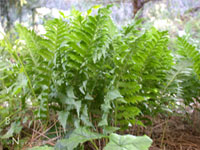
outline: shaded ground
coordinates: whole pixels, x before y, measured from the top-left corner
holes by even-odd
[[[160,117],[156,119],[153,121],[153,125],[146,128],[136,127],[135,127],[128,132],[133,132],[130,134],[141,135],[146,134],[152,138],[154,142],[150,149],[151,150],[200,150],[200,132],[198,132],[198,129],[200,129],[200,124],[197,125],[199,126],[194,126],[196,123],[195,124],[193,120],[186,120],[182,117],[179,117],[175,116],[177,117],[172,117],[168,118]],[[134,132],[139,130],[139,133],[134,133]]]
[[[187,117],[183,116],[181,117],[179,116],[167,117],[160,116],[158,117],[152,121],[153,123],[152,125],[145,128],[143,127],[135,126],[131,128],[124,133],[120,133],[123,134],[142,135],[146,134],[147,135],[153,139],[153,143],[150,149],[151,150],[200,150],[200,116],[194,117],[190,117],[191,119],[186,120]],[[51,132],[48,133],[51,127],[55,125],[57,121],[52,121],[52,125],[50,127],[45,130],[43,129],[42,125],[38,123],[35,127],[30,127],[33,129],[27,128],[27,133],[30,131],[31,136],[27,142],[21,150],[25,150],[29,147],[38,146],[43,144],[47,144],[53,146],[60,137],[62,130],[57,131],[58,136],[53,138],[49,138],[45,135],[49,135],[52,133]],[[99,148],[99,150],[102,150],[106,143],[105,139],[100,141],[96,141]],[[94,150],[93,144],[89,143],[85,143],[85,149],[88,150]],[[13,150],[14,148],[12,144],[9,148],[2,148],[0,143],[0,150]],[[54,132],[53,132],[54,135],[56,133]],[[26,128],[24,128],[24,132],[25,130]]]

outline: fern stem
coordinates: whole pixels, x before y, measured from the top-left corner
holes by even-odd
[[[160,147],[162,148],[163,147],[163,143],[165,135],[168,122],[168,120],[165,121],[165,126],[164,127],[162,136],[161,143]]]
[[[12,50],[12,46],[7,37],[6,36],[4,37],[8,47],[8,51],[13,58],[15,59],[14,55],[16,55],[18,60],[22,66],[24,72],[28,80],[28,81],[31,91],[35,98],[36,100],[36,95],[34,91],[29,77],[22,62],[20,58],[15,51],[13,55]]]
[[[176,78],[178,74],[182,71],[183,67],[181,67],[173,76],[172,78],[167,84],[163,91],[163,93],[165,93],[167,89]]]
[[[24,72],[28,80],[29,86],[33,95],[36,100],[37,98],[33,88],[31,81],[25,68],[24,65],[18,55],[16,54],[17,57],[19,61],[22,66]]]
[[[93,140],[90,140],[91,144],[92,143],[96,150],[98,150],[98,148],[96,144],[95,144]]]
[[[118,111],[117,113],[118,109],[118,105],[116,100],[115,103],[115,128],[117,125],[117,119]]]

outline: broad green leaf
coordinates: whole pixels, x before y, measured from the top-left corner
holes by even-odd
[[[82,94],[85,94],[85,90],[84,92],[83,87],[82,85],[79,89]]]
[[[75,101],[74,105],[76,109],[78,116],[79,117],[81,105],[81,101]]]
[[[103,129],[103,132],[105,135],[113,133],[121,128],[116,127],[108,126],[107,126]]]
[[[58,119],[64,129],[65,131],[66,129],[66,125],[69,114],[69,112],[61,111],[59,112],[58,113]]]
[[[110,135],[109,138],[110,141],[109,142],[104,149],[105,150],[148,150],[151,145],[152,141],[148,136],[140,136],[126,135],[122,135],[114,134],[114,133]]]
[[[108,91],[108,92],[106,96],[106,99],[111,100],[113,100],[117,98],[122,98],[123,97],[117,89],[115,89]]]
[[[80,119],[75,119],[73,120],[74,124],[75,129],[76,128],[80,128]]]
[[[0,138],[5,139],[7,139],[13,136],[14,133],[19,134],[22,128],[22,125],[21,127],[20,122],[16,123],[17,122],[13,122],[11,125],[10,129],[8,130],[6,134],[5,134]]]
[[[62,147],[66,147],[67,150],[74,150],[78,145],[87,141],[90,141],[95,139],[99,139],[105,137],[105,135],[99,134],[91,131],[85,127],[82,127],[75,129],[69,137],[68,139],[63,139],[58,141],[59,145],[62,145]]]
[[[108,125],[107,116],[108,118],[108,114],[109,113],[105,112],[102,117],[102,119],[98,124],[98,126],[107,126]]]
[[[86,126],[92,127],[93,126],[91,122],[90,121],[88,114],[88,109],[86,104],[84,108],[84,109],[81,115],[81,119]]]
[[[75,101],[75,99],[71,98],[65,97],[65,104],[71,105],[72,106],[76,109],[78,116],[79,117],[81,105],[81,101]]]
[[[87,79],[86,81],[83,81],[83,86],[86,91],[87,81]]]
[[[108,123],[107,119],[109,111],[112,107],[111,106],[111,101],[112,101],[118,98],[123,98],[123,97],[117,89],[113,89],[113,90],[108,91],[107,95],[105,97],[105,104],[104,102],[101,106],[101,110],[104,112],[102,116],[102,120],[98,123],[98,126],[104,126],[108,125]]]
[[[90,96],[88,92],[85,97],[86,100],[93,100],[93,97],[91,95]]]
[[[43,146],[36,146],[38,147],[34,147],[27,150],[54,150],[54,148],[53,147]]]
[[[73,87],[69,87],[67,91],[67,96],[70,98],[76,99],[76,96],[74,94]]]
[[[0,138],[5,139],[12,137],[14,133],[14,126],[12,124],[11,126],[7,133],[5,134]]]

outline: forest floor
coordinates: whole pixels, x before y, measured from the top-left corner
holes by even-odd
[[[200,129],[200,123],[198,126],[194,127],[194,122],[190,119],[184,119],[188,117],[172,116],[174,117],[157,117],[157,118],[153,120],[153,124],[152,125],[145,128],[143,127],[134,127],[133,126],[132,131],[129,130],[128,132],[133,132],[130,134],[137,135],[143,135],[145,134],[152,138],[153,142],[152,146],[151,146],[150,150],[200,150],[200,132],[196,129]],[[135,132],[133,131],[137,131],[137,133]]]
[[[142,135],[146,135],[150,137],[153,141],[153,143],[149,150],[200,150],[200,120],[198,126],[193,126],[196,124],[196,120],[192,119],[191,115],[183,116],[178,115],[174,115],[169,117],[166,117],[162,115],[157,117],[153,119],[150,117],[148,118],[152,121],[152,125],[146,126],[147,127],[136,126],[132,127],[125,131],[126,134],[136,135],[138,136]],[[93,149],[91,143],[86,143],[85,148],[86,149],[88,150]]]
[[[197,120],[193,120],[192,117],[188,116],[181,116],[175,115],[177,116],[166,117],[162,115],[157,117],[153,119],[150,117],[146,117],[148,118],[152,121],[152,125],[146,126],[147,127],[135,126],[130,128],[121,134],[128,134],[140,136],[141,135],[146,135],[150,137],[153,141],[153,143],[149,150],[200,150],[200,120],[198,126],[196,123]],[[85,148],[88,150],[93,149],[93,147],[90,143],[86,143]],[[36,145],[34,145],[30,144],[35,142],[30,142],[28,147],[26,146],[22,149],[27,149],[30,145],[35,146],[41,145],[39,141],[38,140]],[[10,147],[8,150],[10,150],[14,149],[14,147]],[[30,141],[34,141],[33,137]],[[52,144],[52,139],[50,139],[50,140]],[[38,134],[35,135],[38,137]],[[6,150],[8,149],[6,147],[5,150]],[[0,149],[1,150],[1,146]]]

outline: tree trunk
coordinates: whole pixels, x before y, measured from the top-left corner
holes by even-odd
[[[35,29],[35,8],[32,8],[32,25],[34,31]]]
[[[133,9],[133,15],[135,16],[137,13],[139,9],[139,5],[138,4],[139,0],[134,0],[132,1]]]
[[[4,29],[5,27],[6,31],[9,31],[11,26],[11,24],[10,20],[11,22],[9,14],[9,8],[8,10],[9,6],[9,1],[5,0],[1,0],[0,3],[0,8],[1,10],[0,15],[1,19],[1,23]]]
[[[11,22],[8,9],[8,6],[5,7],[7,7],[6,10],[6,16],[7,22],[6,31],[9,31],[11,27]]]
[[[146,3],[150,1],[154,1],[152,0],[132,0],[133,10],[133,17],[135,17],[135,16],[140,9],[142,9],[145,4]],[[142,17],[142,16],[141,15],[141,17]]]

